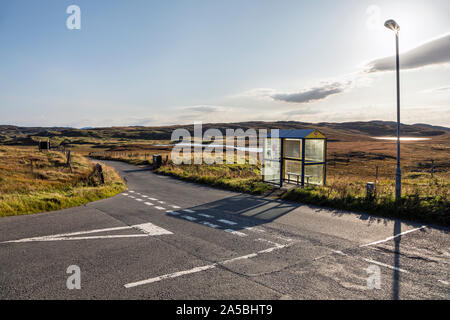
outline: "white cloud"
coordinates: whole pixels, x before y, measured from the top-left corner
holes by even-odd
[[[341,93],[350,86],[351,82],[345,81],[347,82],[341,82],[325,83],[319,86],[314,87],[302,90],[298,92],[292,93],[277,93],[270,96],[275,100],[294,103],[307,103],[327,98],[329,96],[336,94]]]
[[[432,65],[446,64],[450,62],[450,33],[425,43],[404,53],[400,53],[400,65],[401,69],[414,69]],[[394,56],[373,60],[375,61],[368,63],[366,72],[372,73],[374,72],[391,71],[395,70],[395,56]]]

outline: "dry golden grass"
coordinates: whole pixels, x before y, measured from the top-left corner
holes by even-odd
[[[39,152],[34,148],[17,148],[0,146],[0,216],[25,214],[51,210],[55,210],[83,204],[87,202],[102,199],[117,194],[126,188],[124,182],[112,168],[104,166],[105,185],[101,185],[97,174],[94,170],[91,162],[82,156],[72,153],[72,172],[65,166],[66,156],[61,152],[52,151],[48,152]],[[33,169],[30,165],[33,160]]]

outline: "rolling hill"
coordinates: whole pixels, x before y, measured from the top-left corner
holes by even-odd
[[[188,130],[193,134],[194,125],[183,125],[152,127],[140,127],[142,126],[122,127],[88,128],[81,129],[62,127],[23,127],[7,125],[0,125],[0,144],[15,145],[30,145],[40,138],[60,138],[61,141],[68,137],[71,141],[77,138],[81,139],[86,138],[106,140],[112,139],[127,140],[170,140],[173,130],[179,128],[184,128]],[[203,124],[204,131],[210,128],[218,128],[225,134],[225,129],[236,129],[240,128],[246,130],[250,128],[257,129],[271,129],[275,128],[284,129],[296,129],[315,128],[321,131],[331,140],[344,140],[348,141],[366,139],[370,137],[387,136],[392,136],[396,135],[396,122],[376,121],[333,123],[324,122],[320,123],[309,123],[293,121],[266,122],[256,121],[233,123],[215,123]],[[450,133],[450,128],[421,124],[407,125],[402,123],[401,130],[403,136],[418,137],[416,136],[427,137],[446,136]]]

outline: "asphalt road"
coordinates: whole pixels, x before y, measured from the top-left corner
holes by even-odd
[[[347,212],[336,211],[210,188],[156,175],[147,170],[123,163],[110,162],[126,180],[129,190],[112,198],[65,210],[26,216],[0,218],[0,299],[450,299],[450,274],[449,230]],[[80,289],[67,289],[67,279],[73,275],[66,270],[73,264],[81,269]]]

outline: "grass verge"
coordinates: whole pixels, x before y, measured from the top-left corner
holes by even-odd
[[[103,165],[105,184],[101,184],[97,173],[94,169],[93,163],[80,155],[72,154],[72,172],[65,166],[66,158],[62,152],[38,152],[31,149],[4,147],[0,147],[0,217],[16,215],[21,215],[62,209],[82,205],[86,203],[114,196],[126,189],[125,183],[115,171],[110,167]]]
[[[333,196],[330,187],[308,187],[303,189],[299,188],[292,189],[283,194],[281,198],[287,200],[337,209],[358,212],[362,212],[372,214],[379,217],[396,218],[425,223],[435,224],[450,227],[450,218],[449,203],[448,199],[439,196],[435,197],[421,197],[417,195],[404,195],[398,205],[393,195],[384,194],[378,195],[372,199],[368,199],[364,196],[352,194],[347,194],[345,197]]]
[[[208,185],[234,191],[260,195],[264,194],[272,190],[273,186],[262,182],[260,176],[260,172],[257,167],[246,164],[220,165],[187,165],[173,165],[163,166],[157,169],[155,173],[172,176],[184,180]]]

